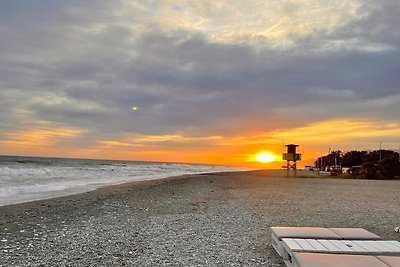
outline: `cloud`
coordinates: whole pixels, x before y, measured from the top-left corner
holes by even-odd
[[[398,15],[399,7],[397,1],[339,1],[333,2],[305,0],[276,2],[244,1],[108,1],[84,2],[44,1],[32,8],[25,2],[3,1],[1,10],[0,43],[0,124],[0,140],[8,140],[8,134],[42,127],[43,123],[54,129],[77,129],[81,132],[73,138],[73,149],[83,144],[90,153],[97,153],[98,145],[133,146],[145,148],[156,144],[140,138],[133,142],[132,137],[180,137],[157,143],[157,149],[172,149],[173,145],[182,147],[207,142],[222,146],[222,141],[235,147],[240,139],[249,146],[258,145],[258,136],[268,136],[280,129],[296,129],[317,121],[328,121],[349,117],[377,121],[399,121],[398,91],[400,63],[398,26],[400,22]],[[223,137],[220,141],[203,139],[214,136]],[[131,106],[139,107],[138,111],[132,111]]]
[[[387,121],[369,120],[353,118],[347,118],[345,119],[340,119],[321,121],[305,125],[301,127],[295,128],[289,130],[277,130],[270,134],[272,138],[284,138],[289,142],[296,140],[296,142],[305,143],[309,140],[311,140],[315,146],[322,144],[326,146],[335,146],[335,149],[347,150],[364,145],[364,149],[372,143],[379,143],[379,140],[386,139],[393,147],[395,144],[391,138],[400,135],[400,129],[398,126],[397,122]]]
[[[310,88],[309,87],[308,92],[313,95],[318,95],[316,96],[332,99],[351,99],[355,97],[355,93],[353,91],[349,90],[333,90],[326,88]]]
[[[146,22],[154,24],[168,31],[174,31],[178,24],[181,29],[193,32],[199,32],[207,36],[212,42],[235,43],[250,43],[255,44],[261,41],[273,45],[291,45],[293,36],[309,36],[316,32],[332,31],[339,26],[358,17],[361,4],[353,1],[336,1],[332,3],[328,1],[282,1],[278,3],[269,1],[254,1],[245,3],[239,0],[223,1],[203,1],[199,2],[185,1],[160,1],[156,4],[148,1],[142,1],[140,5],[136,2],[128,6],[127,10],[135,9],[145,13],[154,15],[146,18]]]
[[[57,128],[47,127],[43,127],[34,129],[26,129],[18,131],[6,133],[0,141],[0,144],[4,152],[5,151],[14,151],[14,153],[27,153],[33,155],[37,155],[41,153],[53,153],[57,154],[57,147],[62,144],[62,142],[66,140],[73,139],[79,136],[83,131],[79,129],[67,128]]]

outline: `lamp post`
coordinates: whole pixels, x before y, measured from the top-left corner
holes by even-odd
[[[335,153],[334,164],[335,164],[334,169],[335,170],[336,170],[337,164],[337,151],[333,152]]]
[[[379,160],[381,163],[382,159],[382,149],[381,151],[382,142],[378,142],[380,143],[379,152]]]
[[[329,147],[328,152],[328,158],[327,156],[328,160],[330,157],[331,151],[331,147]],[[330,167],[330,165],[327,165],[328,170],[332,169]],[[329,162],[330,160],[327,161]]]
[[[320,171],[323,171],[323,155],[321,156],[320,167]]]

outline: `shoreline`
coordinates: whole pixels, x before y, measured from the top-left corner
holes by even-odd
[[[152,178],[148,178],[141,180],[126,181],[113,184],[103,185],[97,188],[87,190],[70,194],[45,198],[23,202],[3,205],[0,205],[0,209],[3,207],[18,205],[22,205],[34,202],[49,201],[54,199],[55,200],[61,198],[90,193],[100,190],[104,190],[121,187],[138,185],[139,186],[148,182],[151,183],[165,180],[165,181],[184,178],[192,176],[203,175],[223,174],[238,173],[253,173],[262,172],[265,177],[290,178],[295,178],[291,176],[286,177],[286,170],[278,169],[255,169],[253,170],[246,170],[224,171],[203,173],[187,174],[183,174],[161,177]],[[298,170],[298,174],[297,179],[338,179],[361,180],[376,180],[374,179],[360,179],[348,177],[339,176],[323,175],[318,174],[318,172],[305,170]],[[400,179],[382,179],[384,180],[391,181],[389,180],[396,181],[394,180],[400,181]]]
[[[228,171],[210,172],[206,173],[186,174],[177,175],[139,180],[128,181],[112,184],[107,185],[103,185],[97,188],[86,191],[71,194],[52,197],[23,202],[4,205],[0,205],[0,208],[10,206],[21,205],[38,202],[56,200],[62,198],[66,198],[78,195],[83,195],[101,190],[110,190],[114,187],[116,189],[120,187],[131,186],[140,186],[145,184],[154,182],[155,183],[171,180],[189,178],[192,176],[197,176],[219,174],[244,173],[254,173],[261,172],[267,177],[273,177],[286,178],[286,170],[276,169],[254,169],[256,170]],[[326,179],[340,179],[342,178],[327,176],[315,176],[316,172],[305,171],[301,171],[307,174],[296,178],[306,179],[308,178],[313,179],[317,178]]]
[[[170,177],[185,175],[220,172],[243,171],[238,168],[234,169],[227,169],[213,170],[215,165],[203,165],[206,166],[212,166],[213,168],[206,170],[187,170],[187,174],[182,172],[170,170],[165,172],[155,173],[144,175],[139,173],[138,175],[130,175],[123,178],[115,179],[108,179],[108,181],[103,179],[87,182],[88,179],[84,180],[83,185],[75,187],[70,184],[65,185],[61,184],[60,185],[65,187],[60,190],[50,188],[47,190],[37,192],[30,193],[28,187],[26,195],[23,193],[18,196],[19,189],[14,189],[15,186],[11,186],[12,190],[16,191],[15,193],[11,194],[4,193],[3,197],[0,197],[0,207],[4,206],[20,204],[65,196],[85,193],[106,187],[113,186],[126,183],[146,181],[163,179],[167,179]],[[110,173],[103,177],[112,177],[114,173]],[[23,182],[22,185],[21,183],[22,188],[20,192],[25,190]],[[79,173],[74,175],[76,176],[70,178],[80,177]],[[59,185],[57,179],[55,182],[57,187]],[[36,186],[35,184],[26,186]],[[7,184],[5,189],[7,193]],[[196,165],[201,166],[201,163]],[[49,185],[44,184],[45,187]],[[65,180],[68,181],[67,177]]]
[[[155,180],[139,181],[104,187],[90,192],[0,207],[0,266],[138,266],[286,266],[272,248],[269,227],[279,226],[362,227],[389,240],[400,240],[400,235],[392,230],[399,225],[400,211],[398,204],[399,181],[381,180],[327,179],[310,179],[280,178],[275,171],[259,170],[251,171],[184,175]]]
[[[192,176],[200,175],[212,175],[216,173],[226,174],[239,172],[245,172],[262,171],[260,170],[246,170],[242,171],[227,171],[204,173],[188,174],[184,174],[168,176],[162,177],[150,178],[139,180],[126,181],[113,184],[103,185],[97,188],[86,190],[88,191],[78,192],[70,194],[39,199],[23,202],[4,205],[0,205],[0,209],[4,207],[20,205],[29,205],[30,203],[34,204],[40,202],[44,202],[77,196],[81,195],[85,195],[89,193],[93,193],[97,191],[107,191],[115,189],[122,188],[130,186],[142,186],[148,184],[156,183],[161,183],[165,180],[166,181],[171,180],[188,178]]]

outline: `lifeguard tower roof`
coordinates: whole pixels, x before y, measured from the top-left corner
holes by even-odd
[[[289,147],[296,147],[300,145],[295,144],[288,144],[284,146]]]

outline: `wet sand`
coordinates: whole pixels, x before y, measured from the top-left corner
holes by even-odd
[[[139,182],[113,186],[82,194],[22,204],[0,207],[0,266],[282,266],[286,266],[272,248],[269,227],[279,226],[362,227],[387,239],[400,240],[400,234],[394,232],[393,228],[400,225],[400,181],[382,181],[314,178],[307,179],[279,178],[282,173],[271,171],[254,171],[200,175],[190,175],[153,181]]]

